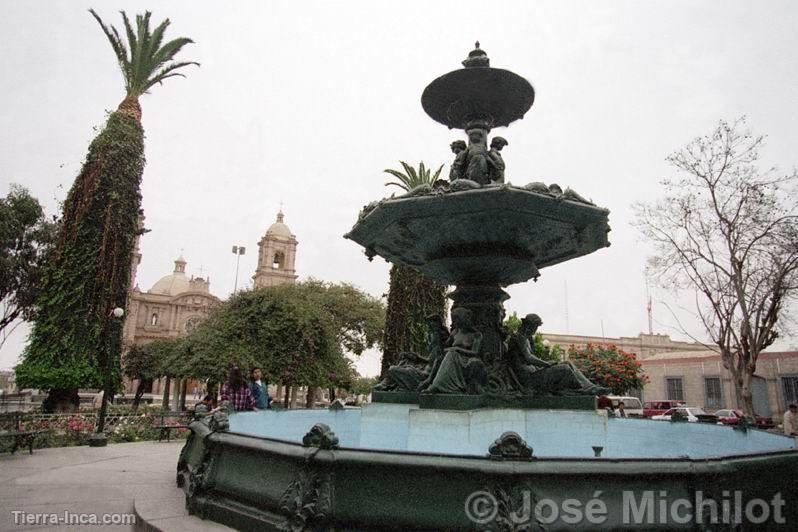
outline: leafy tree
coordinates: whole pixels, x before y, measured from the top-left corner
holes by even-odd
[[[537,331],[531,340],[531,347],[533,348],[535,357],[552,362],[559,362],[562,357],[562,350],[561,346],[557,344],[551,345],[545,341],[541,333]],[[514,312],[504,320],[503,326],[507,332],[506,341],[520,329],[521,321],[516,312]]]
[[[649,380],[643,371],[642,365],[637,359],[636,355],[622,350],[613,345],[599,345],[589,344],[583,348],[578,348],[572,345],[567,352],[568,358],[586,377],[599,386],[610,388],[615,395],[622,395],[634,389],[642,389]]]
[[[434,184],[438,179],[442,170],[443,165],[433,174],[431,169],[425,167],[424,163],[420,161],[418,171],[414,168],[403,161],[399,162],[404,167],[404,172],[393,169],[387,169],[383,171],[397,178],[399,182],[386,182],[384,186],[396,186],[404,190],[409,191],[417,187],[425,184],[430,185]]]
[[[133,411],[137,410],[144,392],[147,388],[152,386],[154,380],[162,376],[160,368],[161,363],[158,350],[154,347],[158,345],[152,343],[148,344],[131,346],[126,353],[123,362],[123,374],[131,380],[138,380],[138,382],[132,405]]]
[[[42,270],[55,234],[55,222],[46,219],[43,209],[37,199],[31,196],[25,188],[12,184],[9,194],[4,198],[0,198],[0,304],[2,308],[0,315],[0,348],[12,330],[23,320],[31,321],[34,317],[35,302],[39,293]]]
[[[371,391],[374,386],[380,381],[375,377],[362,377],[358,376],[352,383],[349,389],[354,395],[368,395]]]
[[[445,317],[446,311],[446,286],[430,280],[416,270],[407,266],[393,265],[390,270],[386,320],[381,367],[381,375],[385,376],[389,367],[397,363],[400,355],[403,351],[411,351],[424,354],[426,344],[425,317],[435,314]],[[388,169],[384,171],[397,178],[399,182],[387,182],[385,186],[394,185],[408,191],[425,184],[432,185],[439,177],[442,166],[434,173],[420,161],[418,171],[401,160],[404,172]]]
[[[16,368],[18,386],[49,390],[48,409],[76,409],[77,387],[99,387],[104,384],[103,368],[118,364],[121,329],[111,318],[112,308],[125,306],[141,199],[140,183],[144,165],[144,138],[139,97],[154,85],[170,77],[183,75],[176,71],[194,62],[173,62],[174,56],[192,40],[182,37],[163,44],[164,34],[170,22],[166,19],[154,29],[150,29],[150,12],[136,16],[135,29],[123,11],[127,46],[114,27],[106,26],[94,11],[90,10],[110,42],[125,80],[126,95],[115,112],[111,113],[104,128],[91,143],[83,166],[68,194],[52,255],[45,269],[36,308],[37,316],[23,360]],[[118,373],[108,378],[118,380]]]
[[[784,310],[795,296],[798,287],[798,204],[796,200],[798,173],[778,174],[775,169],[761,170],[757,161],[765,137],[753,135],[746,127],[744,118],[732,123],[722,121],[710,135],[697,138],[667,158],[679,173],[677,177],[664,179],[665,196],[657,202],[636,204],[638,229],[654,244],[656,253],[649,259],[649,266],[662,285],[675,290],[690,289],[696,292],[697,313],[706,331],[718,349],[725,368],[730,371],[747,415],[753,416],[752,381],[760,353],[772,344],[784,329]]]
[[[336,386],[351,379],[351,365],[344,352],[360,353],[376,345],[381,337],[384,320],[384,307],[380,301],[348,285],[340,285],[311,281],[239,292],[213,311],[188,337],[189,354],[185,366],[193,377],[223,380],[234,363],[245,369],[257,364],[267,380],[291,386]]]

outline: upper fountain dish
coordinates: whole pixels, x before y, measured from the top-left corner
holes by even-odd
[[[432,118],[452,128],[464,128],[469,141],[456,140],[450,144],[454,156],[448,179],[422,185],[401,196],[388,198],[365,207],[353,229],[345,236],[363,246],[368,256],[379,255],[393,263],[414,267],[429,278],[448,285],[506,286],[539,277],[539,269],[591,253],[608,245],[608,211],[597,206],[571,189],[535,182],[515,187],[505,180],[505,165],[501,152],[510,143],[502,137],[494,136],[488,141],[491,128],[505,126],[523,117],[534,101],[534,91],[530,83],[513,72],[489,67],[489,58],[478,46],[462,64],[466,67],[441,76],[427,86],[422,96],[422,106]]]
[[[477,121],[485,123],[488,128],[506,126],[512,122],[522,118],[532,105],[534,100],[534,89],[526,79],[510,71],[490,67],[490,60],[477,42],[476,47],[462,63],[465,68],[453,71],[438,78],[428,85],[423,93],[421,100],[425,112],[435,120],[451,128],[468,129],[470,125]]]

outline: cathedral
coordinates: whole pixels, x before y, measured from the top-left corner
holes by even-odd
[[[172,273],[162,276],[148,291],[142,291],[136,283],[136,273],[141,257],[137,237],[130,283],[130,290],[123,332],[123,344],[127,346],[144,344],[160,339],[178,338],[188,335],[211,309],[221,303],[221,299],[210,292],[210,279],[186,275],[186,261],[181,254],[175,261]],[[267,230],[259,242],[258,264],[253,279],[254,288],[259,288],[294,282],[297,278],[295,268],[296,250],[298,243],[295,236],[284,222],[284,214],[280,209],[275,221]],[[159,381],[148,391],[154,394],[162,393],[164,384]],[[133,382],[125,382],[125,393],[132,393],[136,390]],[[143,229],[144,217],[141,213],[139,222]]]

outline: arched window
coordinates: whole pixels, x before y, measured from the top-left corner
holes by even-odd
[[[153,326],[158,325],[158,321],[159,317],[157,312],[153,312],[151,317],[150,324],[151,325]]]
[[[283,269],[284,265],[285,259],[284,253],[280,251],[275,251],[272,267],[275,269]]]

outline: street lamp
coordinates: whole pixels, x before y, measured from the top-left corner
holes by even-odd
[[[234,288],[234,294],[237,290],[237,284],[239,269],[240,256],[245,254],[246,248],[242,246],[232,246],[232,253],[237,255],[236,270]]]
[[[107,438],[104,432],[108,400],[112,386],[113,358],[118,352],[116,345],[120,334],[119,327],[123,321],[121,319],[124,315],[124,309],[120,307],[116,307],[111,312],[112,321],[111,322],[111,344],[112,346],[106,354],[105,361],[105,379],[100,411],[98,415],[98,420],[96,432],[90,437],[88,442],[91,447],[102,447],[107,445]]]

